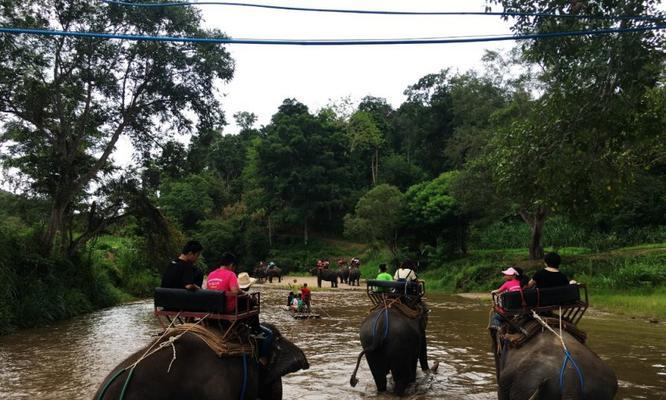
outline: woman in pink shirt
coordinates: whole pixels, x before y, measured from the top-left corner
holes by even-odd
[[[236,296],[241,293],[239,286],[237,277],[234,271],[236,263],[236,257],[229,253],[225,253],[222,257],[220,267],[209,274],[207,282],[207,289],[223,291],[234,296],[226,296],[225,312],[233,314],[235,311],[237,299]]]

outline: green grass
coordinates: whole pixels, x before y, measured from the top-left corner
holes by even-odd
[[[592,292],[590,300],[592,307],[621,314],[630,316],[649,317],[653,317],[661,321],[666,320],[666,287],[662,287],[654,290],[639,290],[627,292],[599,291]]]

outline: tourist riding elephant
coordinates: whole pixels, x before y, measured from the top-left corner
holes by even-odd
[[[265,274],[269,281],[269,283],[272,283],[272,279],[274,278],[278,278],[278,282],[281,282],[282,272],[282,271],[279,267],[275,266],[271,266],[269,265],[266,270]]]
[[[520,348],[511,348],[501,353],[498,359],[495,355],[498,380],[498,399],[503,400],[541,399],[539,400],[582,399],[605,400],[614,398],[618,385],[617,378],[613,370],[609,367],[592,351],[565,331],[562,335],[572,359],[565,362],[565,354],[560,339],[550,331],[544,331],[532,338]]]
[[[425,333],[427,322],[427,311],[424,303],[419,304],[420,312],[409,311],[415,315],[407,315],[402,307],[378,308],[369,313],[360,325],[360,337],[363,350],[358,357],[356,367],[349,383],[354,387],[358,381],[355,376],[362,357],[365,356],[374,379],[378,391],[382,392],[387,390],[387,373],[391,373],[394,383],[394,394],[402,395],[409,384],[415,381],[417,361],[418,360],[423,371],[435,371],[439,363],[434,364],[432,370],[428,367],[426,339]]]
[[[310,270],[311,275],[317,276],[317,284],[320,289],[322,281],[327,281],[331,282],[331,287],[338,287],[338,272],[334,270],[315,268]]]
[[[282,399],[282,384],[281,377],[289,373],[310,368],[302,350],[281,335],[277,328],[269,324],[264,324],[273,331],[274,339],[267,367],[261,367],[251,355],[241,356],[218,356],[203,340],[192,333],[187,333],[170,344],[141,360],[133,370],[123,370],[134,363],[144,355],[146,349],[140,350],[119,364],[105,379],[93,399],[119,399],[123,391],[125,400],[140,399],[248,399],[277,400]]]
[[[348,281],[349,285],[356,286],[360,286],[360,278],[361,274],[359,268],[354,266],[350,268],[349,273],[349,277]]]

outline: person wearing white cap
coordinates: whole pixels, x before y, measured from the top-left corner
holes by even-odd
[[[510,267],[502,272],[505,282],[497,289],[492,291],[491,294],[495,294],[498,295],[505,292],[521,291],[521,284],[518,271],[514,267]],[[504,319],[496,312],[494,312],[491,322],[490,329],[499,329]]]

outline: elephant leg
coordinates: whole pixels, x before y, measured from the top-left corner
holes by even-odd
[[[394,389],[394,394],[399,395],[403,395],[407,387],[407,386],[415,380],[415,373],[417,361],[416,355],[409,357],[406,361],[404,357],[391,361],[391,373],[395,384]]]
[[[281,283],[281,275],[279,275],[278,278],[278,282]]]
[[[318,288],[321,288],[321,283],[322,281],[320,277],[318,277],[317,282]]]
[[[387,363],[383,354],[371,353],[366,353],[366,358],[371,371],[378,391],[382,392],[386,391],[387,387],[387,374],[388,372]]]
[[[283,396],[283,392],[282,383],[281,379],[277,379],[277,380],[269,384],[261,389],[259,393],[261,400],[282,400]]]

